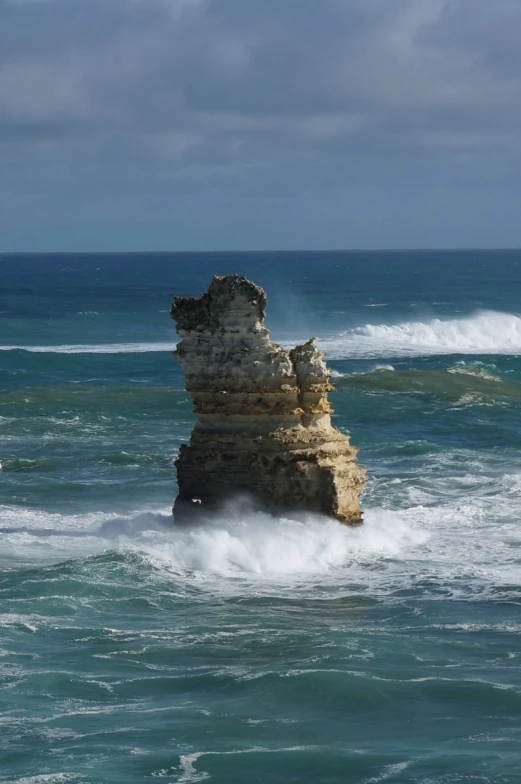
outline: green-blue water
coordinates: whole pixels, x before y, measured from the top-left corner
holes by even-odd
[[[22,784],[166,782],[368,784],[520,783],[521,779],[521,252],[244,254],[0,257],[0,724],[0,781]],[[176,336],[168,313],[172,294],[202,294],[214,274],[245,274],[268,290],[268,323],[274,338],[286,344],[318,335],[334,369],[336,426],[349,431],[372,478],[364,498],[365,526],[352,530],[318,517],[299,523],[233,507],[211,527],[176,530],[169,513],[176,493],[173,460],[193,425],[192,407],[171,352]]]

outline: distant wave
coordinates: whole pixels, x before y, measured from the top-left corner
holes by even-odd
[[[521,317],[513,314],[491,311],[478,311],[469,316],[456,319],[434,319],[423,321],[414,321],[391,325],[383,324],[369,324],[351,329],[328,338],[319,338],[320,347],[333,359],[400,356],[418,356],[444,354],[521,354]],[[21,350],[29,352],[65,354],[104,354],[166,352],[172,351],[176,345],[172,342],[90,344],[42,345],[3,345],[0,349],[6,351]],[[289,348],[299,341],[285,341],[281,344]]]
[[[438,318],[425,321],[409,322],[393,325],[380,324],[376,325],[369,324],[346,331],[330,338],[320,340],[320,344],[330,358],[337,359],[355,357],[412,356],[443,354],[514,354],[521,353],[521,319],[518,315],[491,311],[478,311],[471,315],[458,319],[443,320]]]
[[[172,351],[174,347],[174,342],[167,343],[123,343],[84,345],[79,344],[39,346],[29,345],[10,345],[0,346],[0,350],[7,351],[21,350],[29,352],[38,353],[77,354],[108,354],[131,353],[163,352]]]

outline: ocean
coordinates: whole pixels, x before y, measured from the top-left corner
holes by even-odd
[[[0,255],[0,781],[21,784],[142,784],[146,782],[386,784],[520,784],[521,775],[521,251],[371,252]],[[233,505],[211,525],[177,530],[170,513],[176,493],[174,459],[194,424],[193,409],[172,351],[177,338],[169,313],[172,295],[201,295],[214,274],[242,273],[266,289],[271,337],[287,346],[317,335],[334,373],[334,424],[350,435],[371,478],[363,498],[365,525],[354,529],[314,516],[298,522]]]

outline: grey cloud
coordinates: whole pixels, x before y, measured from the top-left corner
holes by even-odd
[[[521,4],[511,0],[274,0],[0,0],[0,174],[11,182],[15,166],[29,167],[37,189],[67,198],[62,173],[85,194],[102,190],[117,202],[129,188],[163,195],[163,205],[180,194],[212,189],[228,197],[271,198],[278,193],[290,197],[344,187],[409,187],[422,181],[436,187],[446,181],[471,187],[481,180],[511,184],[521,156],[521,57],[517,32],[521,27]]]
[[[236,0],[166,2],[127,0],[41,0],[37,3],[4,4],[1,40],[0,109],[5,122],[71,121],[71,134],[77,134],[83,121],[85,134],[123,131],[130,136],[142,132],[200,133],[204,138],[224,136],[247,137],[256,132],[283,140],[291,124],[297,136],[315,142],[373,127],[414,129],[415,125],[439,128],[444,134],[451,130],[519,127],[520,54],[516,39],[509,31],[521,22],[521,7],[499,0],[492,6],[479,0],[472,3],[443,0],[353,0],[349,1],[267,0],[257,4]]]

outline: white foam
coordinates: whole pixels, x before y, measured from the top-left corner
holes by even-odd
[[[0,505],[0,535],[2,539],[2,550],[0,554],[0,567],[8,569],[13,567],[32,566],[44,566],[70,559],[88,557],[115,547],[115,543],[124,532],[152,528],[157,518],[168,520],[169,507],[162,507],[155,510],[147,510],[146,521],[140,522],[141,510],[125,515],[120,515],[114,512],[97,511],[80,514],[63,514],[9,505]],[[139,520],[133,528],[132,520]]]
[[[453,375],[466,375],[485,380],[502,383],[502,379],[498,376],[494,375],[489,372],[477,362],[475,365],[469,365],[462,361],[454,367],[448,369],[447,372]]]
[[[267,592],[280,594],[281,586],[301,590],[345,591],[378,596],[404,590],[427,590],[433,585],[439,599],[480,597],[521,596],[521,534],[518,505],[521,472],[509,463],[501,473],[495,464],[488,467],[470,457],[463,465],[460,454],[438,456],[417,475],[406,476],[399,482],[373,479],[365,495],[364,526],[347,528],[332,520],[311,514],[300,520],[272,516],[233,503],[218,519],[193,527],[174,526],[168,507],[119,515],[100,511],[78,515],[61,515],[14,507],[0,507],[2,534],[1,566],[10,569],[23,565],[42,566],[67,560],[83,560],[107,550],[132,555],[129,568],[134,569],[138,557],[158,580],[171,582],[179,591],[199,589],[219,593]],[[105,579],[96,566],[93,579]]]
[[[413,527],[400,513],[375,509],[367,511],[365,525],[349,529],[334,520],[316,515],[306,515],[300,520],[274,517],[239,504],[230,503],[221,517],[193,527],[175,526],[168,508],[146,513],[138,512],[124,516],[99,512],[77,515],[63,515],[13,507],[0,507],[3,548],[0,562],[6,565],[34,564],[43,565],[73,558],[83,558],[109,550],[119,549],[139,554],[162,572],[184,576],[260,579],[306,579],[341,571],[351,563],[406,556],[409,550],[425,540],[426,533]]]
[[[369,324],[349,330],[331,338],[321,339],[320,344],[330,358],[336,358],[390,356],[415,356],[445,354],[514,354],[521,353],[521,319],[518,315],[492,311],[478,311],[464,318],[443,320],[438,318],[425,321],[407,322],[393,325],[379,324]]]
[[[165,352],[174,350],[174,342],[163,343],[123,343],[101,344],[74,344],[41,346],[35,345],[0,345],[0,350],[6,351],[19,350],[36,353],[79,354],[107,354],[130,353]]]
[[[416,530],[397,513],[381,510],[371,510],[367,515],[366,524],[360,527],[348,528],[331,519],[308,515],[300,521],[284,518],[276,518],[262,512],[236,513],[232,504],[227,514],[205,526],[177,530],[175,536],[166,542],[162,536],[160,542],[140,543],[135,545],[159,564],[179,573],[188,572],[204,575],[217,575],[229,577],[294,577],[303,578],[320,575],[340,569],[354,560],[371,560],[399,555],[425,539],[424,532]]]
[[[214,751],[200,751],[189,754],[180,755],[180,767],[182,772],[180,776],[175,779],[179,784],[185,784],[203,781],[210,778],[210,774],[204,771],[199,772],[195,767],[195,763],[202,758],[208,756],[230,756],[248,754],[275,754],[299,752],[316,748],[313,746],[305,746],[301,745],[286,747],[281,747],[271,748],[253,745],[248,748]],[[152,773],[156,778],[165,777],[178,772],[178,768],[163,768]]]
[[[364,376],[370,373],[377,373],[383,371],[394,371],[395,369],[393,365],[387,364],[377,364],[371,368],[353,372],[351,373],[342,373],[338,371],[334,370],[331,371],[331,378],[344,378],[349,377]]]
[[[60,772],[58,773],[46,774],[42,774],[34,776],[24,777],[14,780],[12,780],[13,784],[61,784],[65,782],[76,780],[81,777],[79,774]]]

